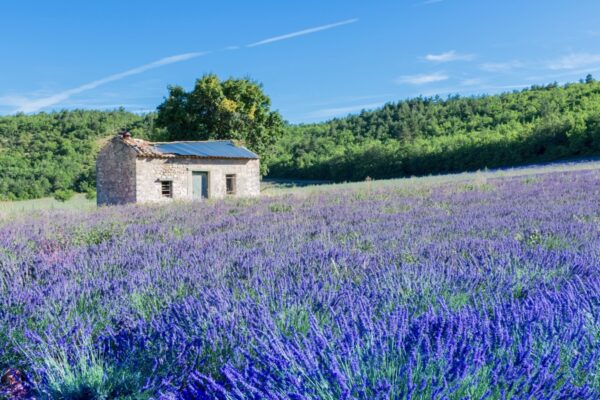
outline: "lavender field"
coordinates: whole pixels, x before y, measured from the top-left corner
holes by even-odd
[[[600,170],[590,170],[459,182],[342,189],[205,204],[177,204],[170,206],[128,206],[76,212],[55,211],[3,221],[0,227],[0,368],[19,375],[1,388],[7,396],[66,399],[438,399],[600,399]]]

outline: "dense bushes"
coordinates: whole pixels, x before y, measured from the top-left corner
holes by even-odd
[[[304,125],[287,125],[283,136],[261,160],[263,165],[269,165],[269,177],[345,181],[453,172],[507,166],[600,154],[600,84],[590,79],[586,83],[540,86],[517,92],[482,97],[418,98],[388,104],[380,109],[318,124]],[[0,200],[27,199],[71,192],[88,192],[90,198],[95,187],[95,154],[104,139],[127,127],[135,136],[162,140],[170,139],[166,131],[155,127],[156,113],[142,117],[120,110],[107,112],[74,110],[45,114],[0,117]]]
[[[153,133],[153,116],[142,117],[120,110],[107,112],[75,110],[47,114],[41,113],[34,115],[19,115],[0,118],[0,200],[28,199],[53,195],[62,199],[69,192],[89,192],[95,188],[95,155],[104,138],[115,133],[124,128],[129,128],[138,136]]]
[[[417,98],[386,105],[381,109],[320,124],[291,126],[279,144],[278,152],[271,159],[271,176],[276,177],[316,179],[329,179],[338,181],[363,179],[367,176],[375,178],[461,171],[513,165],[600,153],[600,84],[591,80],[586,83],[572,84],[561,86],[554,84],[501,95],[463,98],[457,96],[448,98]]]

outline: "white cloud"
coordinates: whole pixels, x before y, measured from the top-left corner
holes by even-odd
[[[424,57],[425,60],[432,62],[436,62],[441,63],[455,61],[468,61],[473,59],[475,57],[471,54],[464,54],[458,53],[453,50],[439,54],[429,54]]]
[[[412,96],[416,96],[420,95],[427,96],[432,96],[448,94],[476,95],[496,93],[499,91],[503,92],[509,90],[523,89],[532,86],[529,84],[513,84],[509,85],[497,85],[499,86],[492,85],[470,86],[464,85],[460,87],[445,87],[432,89],[413,94]]]
[[[442,2],[443,1],[445,0],[426,0],[421,3],[423,5],[428,5]]]
[[[520,61],[515,60],[506,62],[487,63],[481,64],[480,67],[483,70],[489,72],[503,72],[503,73],[512,71],[514,69],[522,67],[524,65]]]
[[[549,74],[529,76],[526,79],[539,83],[545,83],[550,80],[554,80],[559,79],[558,83],[567,83],[575,79],[579,79],[585,77],[585,75],[592,73],[598,73],[600,70],[600,65],[592,65],[585,68],[578,69],[558,70],[555,72]]]
[[[600,54],[582,53],[571,53],[573,54],[566,55],[555,60],[550,61],[547,65],[548,68],[552,70],[567,70],[581,68],[600,63]]]
[[[363,102],[368,100],[372,101],[384,99],[392,98],[396,95],[393,93],[384,93],[386,94],[368,95],[360,95],[342,96],[338,96],[317,102],[313,102],[309,105],[314,106],[325,106],[334,104],[347,103],[357,102],[361,101]]]
[[[497,86],[490,86],[486,88],[493,89],[522,89],[527,88],[531,86],[531,84],[522,83],[522,84],[503,85]]]
[[[135,114],[141,114],[139,115],[146,114],[156,111],[156,109],[146,108],[141,108],[139,109],[131,109],[130,111]]]
[[[483,82],[483,80],[478,78],[467,78],[469,79],[464,79],[459,83],[464,86],[470,86],[481,85]]]
[[[252,47],[259,46],[267,44],[300,36],[302,36],[321,31],[326,30],[345,25],[357,22],[358,21],[357,17],[352,19],[346,20],[334,23],[311,28],[306,29],[282,35],[269,38],[252,43],[247,45],[247,47]]]
[[[403,84],[420,85],[442,81],[447,80],[449,77],[445,73],[439,72],[429,74],[407,75],[401,76],[394,81],[398,84]]]
[[[18,95],[7,95],[5,96],[0,96],[0,106],[19,106],[27,102],[28,98]]]
[[[314,119],[319,118],[330,118],[338,116],[343,116],[348,114],[354,112],[376,108],[382,106],[386,102],[378,102],[374,103],[371,103],[349,106],[330,108],[321,109],[313,112],[307,116]]]

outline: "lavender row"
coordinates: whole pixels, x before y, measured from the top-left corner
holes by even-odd
[[[262,399],[547,398],[600,398],[600,173],[595,170],[475,182],[354,189],[207,204],[107,208],[91,213],[50,213],[5,223],[0,229],[0,367],[24,370],[37,397],[75,398],[82,393],[97,397]]]

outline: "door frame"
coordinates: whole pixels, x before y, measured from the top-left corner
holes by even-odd
[[[210,171],[203,169],[189,169],[189,178],[188,191],[190,200],[199,201],[206,200],[211,198],[211,176]],[[193,192],[193,177],[194,173],[206,173],[207,197],[205,198],[201,197],[200,199],[195,199]]]

